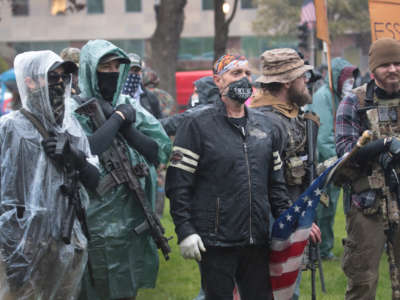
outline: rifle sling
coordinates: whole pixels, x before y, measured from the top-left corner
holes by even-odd
[[[50,137],[50,135],[43,125],[40,121],[40,120],[35,117],[32,113],[28,111],[23,108],[21,108],[20,111],[32,124],[38,131],[44,139],[46,139]],[[83,220],[80,220],[78,217],[78,220],[82,226],[83,231],[84,229]],[[59,166],[56,163],[53,159],[50,159],[51,162],[57,167]],[[88,236],[84,235],[89,239]],[[77,208],[72,208],[75,209]]]
[[[32,124],[38,131],[44,139],[46,139],[50,136],[48,132],[44,127],[40,121],[39,119],[30,112],[23,108],[21,108],[20,111]]]

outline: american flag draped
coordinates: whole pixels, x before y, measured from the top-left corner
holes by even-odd
[[[316,22],[316,18],[314,2],[313,0],[304,0],[303,4],[301,8],[301,17],[300,24],[302,24],[306,23],[310,29],[313,25],[313,22]]]
[[[319,202],[322,190],[328,177],[332,175],[333,168],[343,159],[341,158],[327,169],[317,178],[313,182],[292,206],[278,217],[273,224],[270,260],[270,271],[271,283],[275,300],[289,300],[293,295],[296,280],[302,260],[304,249],[307,243],[309,237],[312,224],[314,220],[315,210]]]

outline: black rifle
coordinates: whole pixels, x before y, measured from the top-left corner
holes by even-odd
[[[77,218],[81,225],[83,232],[88,240],[90,240],[90,235],[86,219],[86,213],[80,198],[79,177],[79,172],[76,167],[67,163],[63,162],[63,150],[68,147],[67,143],[69,143],[66,135],[63,134],[58,137],[55,154],[55,161],[60,162],[66,173],[66,180],[60,187],[61,192],[68,198],[68,207],[66,216],[63,220],[61,232],[61,237],[65,244],[70,244],[72,231],[75,218]]]
[[[316,177],[316,149],[318,132],[319,124],[319,120],[317,116],[312,112],[305,112],[304,116],[306,124],[306,129],[307,151],[307,175],[309,184],[310,186],[312,182]]]
[[[381,207],[384,231],[387,238],[386,245],[386,249],[388,257],[390,275],[393,295],[393,299],[400,299],[400,272],[396,264],[395,259],[394,238],[395,234],[398,229],[400,221],[399,218],[399,209],[400,183],[398,175],[395,168],[396,162],[388,153],[383,153],[379,159],[384,172],[385,182],[385,186],[382,190],[384,198],[381,203]],[[390,162],[385,164],[383,157],[390,160]]]
[[[319,124],[317,117],[313,114],[309,112],[305,113],[306,124],[307,146],[307,164],[309,185],[311,185],[316,176],[316,154],[315,156],[317,140]],[[324,293],[326,293],[324,278],[320,254],[319,245],[315,243],[310,240],[308,244],[308,258],[307,269],[311,270],[311,278],[312,296],[312,300],[316,299],[315,281],[316,277],[316,270],[318,267],[321,284],[321,288]]]
[[[114,139],[111,147],[101,154],[101,159],[108,174],[101,181],[97,190],[100,195],[104,194],[111,188],[116,185],[126,183],[129,188],[133,193],[134,197],[139,203],[143,210],[145,217],[145,221],[133,230],[138,234],[148,229],[153,239],[157,246],[162,252],[167,261],[171,250],[167,239],[164,235],[165,231],[160,221],[149,205],[144,192],[140,184],[138,177],[142,177],[146,175],[147,170],[140,163],[133,168],[130,162],[130,159],[126,152],[127,150],[122,134],[118,134],[117,138]],[[76,110],[77,113],[88,116],[92,121],[95,131],[99,128],[107,121],[103,111],[100,106],[97,99],[93,98],[78,107]]]
[[[308,245],[308,261],[306,266],[311,272],[311,278],[312,296],[312,300],[316,300],[316,286],[315,282],[316,278],[316,271],[318,268],[320,279],[322,292],[326,293],[323,270],[322,267],[322,263],[318,244],[311,241],[310,241]]]
[[[75,167],[70,165],[64,164],[63,157],[63,150],[69,141],[65,134],[60,134],[56,147],[54,162],[59,167],[63,168],[66,174],[66,180],[60,188],[62,193],[68,198],[68,206],[67,215],[63,222],[61,231],[62,235],[62,239],[66,244],[70,244],[73,225],[76,217],[77,217],[81,225],[83,232],[88,240],[90,240],[89,232],[86,220],[86,212],[81,202],[78,182],[79,180],[79,174]],[[56,133],[54,131],[48,132],[37,118],[31,113],[23,108],[19,110],[34,126],[45,140]]]

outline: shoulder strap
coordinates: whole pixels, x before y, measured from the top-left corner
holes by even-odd
[[[317,124],[317,127],[321,126],[320,125],[320,120],[319,116],[315,113],[311,111],[306,111],[303,116],[306,120],[308,119],[312,121]]]
[[[365,107],[365,102],[367,86],[366,84],[361,86],[353,90],[353,93],[357,96],[359,103],[359,107],[361,108]]]
[[[356,95],[359,101],[359,110],[369,109],[368,108],[374,105],[374,98],[375,82],[372,78],[372,80],[366,84],[355,89],[353,91]]]
[[[39,132],[42,136],[45,139],[49,138],[49,134],[42,124],[39,119],[38,119],[30,112],[23,108],[22,107],[19,111],[30,121]]]

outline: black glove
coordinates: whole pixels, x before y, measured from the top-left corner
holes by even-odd
[[[55,157],[56,148],[57,142],[58,140],[56,136],[50,136],[50,137],[42,141],[42,145],[44,148],[45,152],[50,158],[54,159]]]
[[[363,164],[363,162],[376,159],[380,154],[385,152],[388,150],[388,146],[389,146],[385,141],[384,139],[380,139],[369,142],[358,150],[355,157],[356,161],[360,164]]]
[[[386,152],[384,152],[379,155],[378,161],[382,168],[385,172],[390,170],[390,168],[392,168],[393,157],[390,153]]]
[[[400,152],[400,140],[395,137],[393,137],[389,143],[390,143],[388,148],[389,152],[395,156],[397,156]]]
[[[64,164],[68,167],[70,166],[79,170],[81,170],[86,164],[86,156],[84,152],[78,149],[73,145],[69,142],[68,141],[65,145],[63,153],[64,159]]]
[[[86,157],[84,153],[72,145],[71,145],[69,141],[65,135],[59,134],[61,135],[52,135],[48,138],[42,141],[42,144],[47,155],[58,163],[68,168],[75,168],[79,170],[85,166],[86,162]]]
[[[395,169],[393,166],[394,156],[387,152],[380,154],[379,158],[379,162],[382,167],[384,171],[386,183],[389,188],[391,192],[397,192],[398,187],[399,183],[399,179]]]
[[[125,118],[124,123],[124,125],[129,125],[135,122],[136,120],[136,112],[132,105],[128,104],[121,104],[116,107],[116,111],[118,111],[122,113]]]

